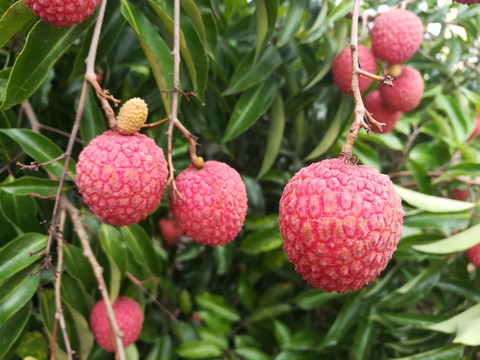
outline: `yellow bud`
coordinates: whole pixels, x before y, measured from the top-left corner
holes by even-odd
[[[402,67],[398,64],[392,64],[394,65],[390,65],[387,70],[388,75],[392,76],[393,78],[397,78],[401,76],[402,72]]]
[[[203,168],[204,164],[204,160],[203,157],[197,157],[195,164],[196,168],[199,169]]]
[[[148,114],[148,107],[146,103],[143,99],[137,97],[130,99],[124,103],[119,112],[117,118],[117,126],[118,132],[122,135],[131,135],[139,131],[144,123],[146,122]]]

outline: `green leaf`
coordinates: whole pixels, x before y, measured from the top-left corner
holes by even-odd
[[[265,229],[257,231],[251,234],[242,240],[239,250],[244,252],[248,254],[254,255],[273,250],[278,248],[283,245],[283,238],[282,238],[278,228],[273,229]]]
[[[251,311],[255,306],[256,294],[248,276],[246,269],[243,269],[238,283],[237,291],[237,295],[240,301],[244,307]]]
[[[260,350],[255,348],[237,348],[233,351],[243,359],[248,360],[269,360],[272,358],[271,357],[267,355],[267,354]]]
[[[5,323],[0,326],[0,359],[4,359],[7,354],[12,347],[20,337],[29,321],[32,311],[32,303],[30,300],[27,304],[20,309]]]
[[[285,121],[284,104],[280,93],[278,93],[276,98],[273,103],[271,111],[270,121],[266,149],[261,168],[257,177],[258,178],[262,178],[270,169],[278,155],[281,145],[284,133]]]
[[[222,297],[214,294],[208,293],[202,293],[197,296],[196,300],[199,305],[204,308],[210,310],[218,316],[231,322],[235,322],[241,320],[237,309],[230,304]]]
[[[451,199],[433,196],[420,193],[394,184],[393,186],[405,202],[419,209],[424,210],[435,213],[450,212],[464,211],[473,208],[476,204]]]
[[[133,224],[129,226],[122,226],[120,229],[129,249],[131,250],[137,262],[142,265],[146,265],[155,276],[162,277],[160,260],[156,253],[151,240],[149,236],[144,229],[137,224]]]
[[[0,288],[0,327],[4,326],[7,320],[22,308],[31,298],[35,293],[38,287],[40,280],[39,274],[33,275],[28,275],[38,267],[34,265],[27,268],[22,271],[17,273],[4,282],[2,284]]]
[[[87,359],[95,343],[94,339],[94,335],[90,329],[89,323],[85,317],[74,309],[68,306],[67,306],[70,314],[73,320],[73,324],[72,324],[75,328],[75,332],[81,336],[78,336],[79,342],[79,348],[76,349],[76,354],[80,355],[80,359]],[[130,356],[128,359],[131,360]]]
[[[376,313],[376,309],[374,306],[370,306],[369,311],[366,318],[362,319],[358,328],[355,333],[354,342],[354,347],[353,345],[356,360],[370,359],[368,350],[371,345],[375,340],[375,331],[378,326],[377,322],[370,316]]]
[[[395,360],[459,360],[463,358],[464,350],[463,346],[455,345],[446,345],[446,346],[425,352],[419,353],[411,356],[399,358],[395,358]]]
[[[97,104],[96,100],[94,96],[91,88],[89,87],[86,100],[84,113],[79,128],[81,137],[83,140],[84,146],[88,145],[90,141],[98,135],[102,133],[106,130],[105,118],[103,113]]]
[[[149,63],[157,84],[159,91],[164,90],[173,89],[173,60],[170,50],[164,41],[159,35],[153,25],[143,13],[135,6],[127,0],[122,0],[121,11],[125,18],[129,23],[134,31],[141,46]],[[162,98],[166,113],[170,113],[170,101],[166,93],[161,92]]]
[[[0,20],[0,48],[2,48],[12,36],[20,30],[26,25],[35,21],[36,18],[32,11],[27,7],[23,1],[17,1],[4,13]]]
[[[289,343],[291,339],[291,332],[288,326],[284,323],[276,319],[273,320],[274,330],[274,334],[276,339],[278,343],[281,347],[284,345]]]
[[[277,46],[281,47],[289,43],[295,35],[297,31],[301,25],[301,18],[303,14],[306,3],[305,0],[291,1],[287,10],[287,15],[281,32],[278,38],[277,42]]]
[[[65,273],[61,278],[61,296],[63,302],[70,305],[70,307],[81,314],[87,319],[90,314],[91,310],[94,304],[93,299],[87,292],[83,283]]]
[[[237,137],[251,127],[268,109],[274,101],[277,91],[277,85],[276,81],[273,77],[269,77],[266,81],[244,92],[236,104],[224,135],[223,142],[229,141]]]
[[[22,51],[16,59],[9,78],[4,101],[1,108],[5,109],[20,103],[31,96],[40,86],[47,77],[47,74],[56,62],[63,54],[89,27],[95,20],[94,16],[80,24],[68,28],[64,27],[60,28],[40,21],[35,25],[28,35],[26,43]]]
[[[72,245],[70,246],[64,246],[64,262],[67,273],[78,280],[83,283],[86,289],[88,289],[96,287],[96,279],[91,266],[89,262],[83,254],[83,250],[78,247]]]
[[[269,306],[263,307],[256,309],[250,313],[250,317],[249,317],[247,322],[252,323],[260,321],[267,319],[276,317],[292,310],[292,308],[289,304],[282,303]]]
[[[292,302],[302,308],[307,310],[316,308],[330,301],[338,298],[344,295],[335,292],[329,293],[319,290],[313,290],[307,290],[301,293],[294,298]]]
[[[16,129],[0,129],[0,133],[4,134],[19,144],[24,152],[30,156],[39,163],[44,163],[60,157],[64,152],[51,140],[45,136],[28,129],[14,128]],[[64,163],[65,163],[64,159],[61,159],[52,163],[42,167],[51,172],[57,177],[60,178],[63,171]],[[75,174],[75,162],[71,159],[69,163],[69,171],[71,174]]]
[[[444,239],[426,244],[418,245],[414,245],[413,248],[418,251],[434,254],[450,254],[459,251],[463,251],[475,245],[480,242],[478,236],[480,229],[480,223],[457,234]]]
[[[26,195],[35,194],[47,197],[48,196],[55,195],[57,191],[59,183],[57,180],[53,180],[45,178],[24,176],[9,182],[5,182],[0,184],[0,189],[10,194],[17,195]],[[68,190],[68,186],[65,184],[62,191]]]
[[[248,53],[240,62],[237,66],[228,86],[223,93],[223,95],[231,95],[248,89],[266,80],[271,75],[273,71],[281,65],[282,59],[276,50],[272,47],[267,47],[258,60],[255,61],[253,52]]]
[[[453,134],[451,134],[457,142],[462,143],[466,140],[466,136],[467,122],[458,104],[453,97],[448,97],[444,95],[438,95],[435,99],[438,106],[446,112],[449,119],[449,123],[453,126]]]
[[[202,15],[200,11],[193,0],[181,0],[181,5],[182,7],[188,15],[194,28],[198,35],[198,37],[203,47],[207,46],[206,39],[206,30],[203,22]]]
[[[46,235],[35,233],[26,233],[12,240],[6,245],[0,249],[0,284],[7,280],[12,276],[38,260],[42,258],[37,253],[43,249],[46,246],[48,238]]]
[[[102,223],[98,234],[100,241],[102,244],[103,248],[109,257],[119,268],[122,273],[126,271],[127,265],[127,248],[122,236],[122,234],[117,228],[112,226],[105,223]]]
[[[446,181],[447,180],[451,180],[457,177],[462,176],[480,176],[480,164],[476,162],[463,161],[463,162],[450,166],[444,173],[433,182],[435,184]]]
[[[37,331],[29,331],[24,334],[20,339],[18,343],[15,348],[15,354],[23,359],[30,356],[39,360],[47,360],[48,348],[47,342],[44,336],[41,332]]]
[[[211,342],[203,340],[194,340],[196,341],[191,341],[180,344],[176,352],[180,356],[186,358],[197,359],[201,359],[221,356],[223,352],[217,345]]]
[[[275,28],[277,18],[278,8],[278,0],[256,0],[257,29],[257,35],[255,55],[255,60],[256,60],[261,51],[271,36]]]
[[[198,329],[198,333],[201,340],[207,341],[211,343],[216,345],[223,350],[228,350],[229,347],[228,342],[227,335],[217,331],[215,329],[207,327],[202,327]]]

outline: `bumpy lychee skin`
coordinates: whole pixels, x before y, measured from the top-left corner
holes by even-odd
[[[403,112],[408,112],[414,110],[419,104],[422,98],[424,87],[424,83],[423,78],[420,72],[412,67],[408,66],[402,66],[402,71],[401,76],[393,80],[393,87],[382,85],[380,87],[380,91],[383,101],[391,108]]]
[[[125,348],[136,341],[142,329],[144,317],[140,305],[135,301],[129,297],[120,296],[112,305],[118,325],[123,334],[122,341]],[[106,312],[106,307],[103,299],[96,303],[90,315],[90,326],[97,342],[100,347],[110,352],[114,352],[114,339],[113,330],[111,330]]]
[[[347,94],[352,93],[349,92],[351,85],[351,71],[352,67],[351,58],[351,52],[350,47],[346,47],[334,58],[332,65],[332,75],[335,83],[341,91]],[[370,49],[362,45],[359,45],[358,50],[358,54],[360,65],[365,71],[376,74],[377,70],[377,63],[374,55]],[[367,89],[373,81],[373,79],[364,76],[360,76],[359,81],[359,86],[361,92]]]
[[[352,166],[339,159],[328,159],[311,165],[300,170],[285,187],[280,203],[279,216],[280,231],[284,240],[284,248],[298,273],[310,284],[327,292],[343,292],[360,289],[364,285],[374,280],[386,266],[396,248],[402,229],[403,210],[400,197],[395,191],[389,178],[370,166]]]
[[[393,130],[396,124],[400,118],[402,114],[400,111],[393,110],[384,103],[379,90],[375,90],[368,94],[364,99],[364,105],[368,112],[372,114],[373,118],[378,122],[386,124],[381,131],[375,126],[371,126],[371,131],[378,133],[387,133]]]
[[[477,267],[480,267],[480,244],[478,244],[470,248],[465,251],[465,254],[467,258],[471,263]]]
[[[24,0],[26,5],[33,11],[35,15],[40,17],[43,22],[49,23],[58,27],[70,27],[76,24],[78,24],[84,21],[93,14],[95,8],[100,0]]]
[[[159,229],[163,240],[166,245],[170,246],[174,246],[178,244],[183,234],[183,229],[178,226],[174,220],[165,218],[159,219]]]
[[[402,9],[392,9],[378,16],[375,20],[374,25],[371,31],[371,40],[373,53],[382,60],[390,64],[396,64],[401,63],[411,58],[418,49],[423,38],[423,25],[421,19],[414,13],[410,11]]]
[[[130,136],[123,136],[113,131],[109,130],[93,139],[81,152],[76,167],[76,182],[84,201],[89,207],[92,212],[108,223],[119,226],[127,225],[141,221],[156,208],[166,187],[168,174],[166,161],[162,149],[157,146],[153,140],[142,134],[137,134]]]
[[[471,5],[480,3],[480,0],[452,0],[454,1],[461,4]]]
[[[178,224],[193,241],[212,246],[223,245],[233,240],[241,229],[246,216],[247,206],[247,197],[245,185],[237,171],[224,163],[216,161],[206,161],[202,169],[197,169],[192,165],[179,174],[175,181],[178,190],[184,199],[180,199],[171,188],[170,193],[171,212]]]
[[[120,109],[117,118],[117,128],[118,132],[122,135],[130,135],[138,132],[145,123],[147,119],[148,115],[148,107],[146,103],[143,99],[137,97],[127,100]]]

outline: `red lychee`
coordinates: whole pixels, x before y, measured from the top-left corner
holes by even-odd
[[[84,21],[93,14],[95,8],[100,1],[101,0],[25,0],[25,4],[33,11],[35,15],[40,17],[43,22],[49,23],[58,27],[70,27],[73,25],[78,24]]]
[[[141,331],[143,324],[143,314],[140,305],[132,299],[124,296],[120,296],[112,305],[118,325],[123,334],[122,341],[125,348],[136,341]],[[96,303],[90,315],[90,326],[97,342],[100,347],[110,352],[114,352],[114,335],[109,323],[106,312],[106,307],[103,299]]]
[[[452,0],[454,1],[461,4],[471,5],[480,3],[480,0]]]
[[[461,201],[464,201],[469,197],[470,193],[467,189],[454,188],[449,195],[450,198]]]
[[[175,183],[182,199],[171,189],[170,194],[171,211],[178,225],[195,241],[203,244],[212,246],[223,245],[233,240],[241,229],[246,216],[247,206],[247,197],[245,185],[237,171],[225,163],[214,161],[207,161],[200,170],[191,165],[176,177]]]
[[[391,108],[403,112],[408,112],[414,110],[419,104],[422,98],[424,87],[424,83],[423,78],[420,72],[412,67],[408,66],[401,66],[401,73],[400,77],[394,79],[392,87],[384,85],[380,86],[380,93],[385,104]]]
[[[332,74],[334,82],[342,92],[348,94],[351,87],[352,62],[351,51],[349,46],[343,49],[334,59],[332,65]],[[376,74],[377,70],[377,62],[374,55],[370,49],[362,45],[358,45],[358,54],[360,65],[365,71]],[[359,82],[360,91],[363,91],[367,89],[373,81],[373,79],[360,75]]]
[[[478,118],[475,118],[475,126],[473,131],[469,138],[469,140],[476,136],[480,134],[480,117],[476,117]]]
[[[465,254],[467,258],[471,263],[477,267],[480,267],[480,243],[470,248],[465,251]]]
[[[371,131],[378,133],[386,133],[392,131],[400,118],[402,114],[402,112],[394,110],[387,106],[383,101],[379,90],[374,90],[365,97],[364,102],[365,107],[368,112],[372,114],[373,118],[378,122],[386,124],[381,131],[375,126],[371,125]]]
[[[423,25],[421,19],[414,13],[410,11],[402,9],[393,9],[381,14],[375,19],[373,27],[371,31],[371,40],[373,53],[382,60],[390,64],[397,64],[405,61],[412,57],[419,47],[423,37]]]
[[[93,139],[81,152],[76,167],[76,182],[85,202],[93,213],[97,215],[103,220],[113,225],[121,226],[139,222],[156,208],[166,187],[168,174],[167,165],[162,149],[156,145],[152,139],[142,134],[137,133],[130,136],[123,136],[113,131],[109,130]]]
[[[356,290],[376,278],[386,266],[396,248],[402,229],[403,210],[400,196],[396,193],[388,176],[381,174],[373,167],[348,165],[342,160],[337,158],[322,161],[301,169],[286,186],[280,201],[279,217],[280,231],[284,240],[284,248],[298,273],[310,284],[327,292],[337,292],[342,293],[348,290]]]
[[[165,218],[159,219],[159,229],[163,240],[166,245],[171,246],[175,246],[180,240],[183,234],[183,230],[178,226],[174,220]]]

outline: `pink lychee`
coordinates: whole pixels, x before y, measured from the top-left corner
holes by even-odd
[[[158,206],[167,183],[167,164],[162,150],[151,138],[139,133],[129,136],[123,136],[113,131],[109,130],[93,139],[81,152],[76,167],[76,182],[85,202],[92,212],[108,223],[119,226],[132,224],[142,220]]]
[[[424,83],[423,78],[420,72],[414,68],[409,66],[401,66],[401,73],[400,77],[394,79],[393,83],[393,87],[382,85],[380,87],[380,92],[384,103],[393,109],[403,112],[408,112],[414,110],[419,104],[422,98],[424,87]]]
[[[450,192],[449,197],[453,199],[461,201],[465,201],[469,196],[470,194],[469,190],[465,189],[455,188]]]
[[[386,124],[381,131],[375,126],[371,126],[371,131],[378,133],[386,133],[392,131],[400,118],[402,114],[400,111],[393,110],[384,103],[379,90],[374,90],[365,97],[364,101],[364,105],[367,111],[372,114],[372,117],[378,122]]]
[[[43,22],[49,23],[58,27],[70,27],[73,25],[78,24],[84,21],[93,14],[95,8],[100,0],[25,0],[25,4],[33,11],[35,15],[40,17]]]
[[[477,267],[480,267],[480,243],[470,248],[465,251],[465,254],[467,258],[471,263]]]
[[[342,92],[348,94],[351,87],[352,63],[351,50],[349,46],[343,49],[334,59],[332,65],[332,74],[334,82]],[[364,70],[373,74],[376,74],[377,70],[377,62],[374,55],[370,49],[362,45],[358,45],[358,54],[360,65]],[[363,76],[359,76],[359,83],[360,91],[363,91],[367,89],[373,81],[373,79]]]
[[[475,126],[473,131],[469,138],[469,140],[478,135],[480,135],[480,117],[476,117],[478,118],[475,118]]]
[[[122,341],[125,348],[136,341],[141,331],[143,324],[143,314],[140,305],[132,299],[124,296],[120,296],[112,305],[119,328],[123,334]],[[114,352],[114,344],[115,340],[113,331],[110,326],[106,312],[106,308],[103,298],[94,306],[90,315],[90,325],[96,341],[100,347],[110,352]]]
[[[175,180],[176,186],[182,198],[171,189],[170,194],[171,211],[177,223],[194,241],[207,245],[223,245],[233,240],[241,229],[246,216],[247,206],[247,197],[245,185],[237,171],[225,163],[216,161],[206,161],[202,169],[198,169],[192,165],[179,174]]]
[[[337,158],[322,161],[301,169],[286,186],[280,201],[279,217],[280,231],[284,241],[284,247],[289,259],[295,266],[295,270],[310,284],[327,292],[337,292],[342,293],[348,290],[355,290],[374,280],[386,266],[396,248],[402,229],[403,212],[400,196],[396,193],[388,176],[381,174],[373,167],[348,165],[342,160]]]
[[[381,14],[375,19],[373,27],[371,31],[371,40],[373,53],[383,61],[392,64],[396,64],[401,63],[411,58],[418,49],[423,38],[423,25],[421,19],[414,13],[408,10],[396,8]]]
[[[166,218],[159,219],[159,229],[163,240],[166,245],[171,246],[178,244],[183,234],[183,230],[178,226],[174,220]]]

